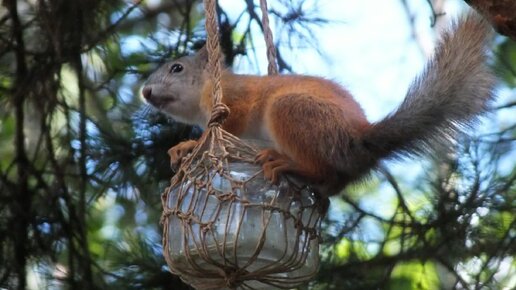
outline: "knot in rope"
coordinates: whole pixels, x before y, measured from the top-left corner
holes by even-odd
[[[228,106],[222,103],[218,103],[214,105],[210,119],[208,123],[208,127],[221,126],[229,114],[230,110]]]
[[[209,223],[202,223],[200,226],[201,232],[204,234],[212,230],[213,228],[213,222]]]
[[[172,214],[172,210],[168,208],[164,208],[164,209],[161,216],[160,220],[160,224],[164,224],[165,220],[167,220],[170,215]]]
[[[237,278],[241,275],[240,274],[238,271],[232,271],[228,273],[227,271],[225,274],[225,281],[226,287],[231,288],[229,289],[234,289],[239,286],[240,283]]]
[[[180,219],[186,224],[191,224],[193,220],[192,215],[190,212],[185,212],[177,211],[176,216]]]
[[[221,201],[223,202],[228,201],[233,201],[235,200],[237,196],[232,192],[228,192],[230,193],[225,193],[217,195],[217,198]]]

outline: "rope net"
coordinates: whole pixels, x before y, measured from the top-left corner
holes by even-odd
[[[215,0],[205,0],[207,40],[209,58],[208,69],[213,82],[213,111],[206,130],[191,154],[183,159],[176,175],[172,177],[171,184],[162,195],[163,252],[171,272],[178,275],[187,283],[198,289],[288,289],[310,281],[317,273],[319,262],[320,226],[328,205],[328,199],[322,199],[309,187],[293,177],[282,177],[278,185],[273,185],[264,179],[261,166],[253,164],[260,145],[246,142],[223,130],[221,126],[229,112],[229,108],[222,103],[220,51],[218,39]]]
[[[164,252],[166,260],[172,272],[178,275],[187,283],[198,289],[275,289],[288,289],[310,281],[317,273],[319,262],[320,225],[327,207],[309,187],[304,187],[291,178],[285,178],[277,185],[273,185],[263,179],[261,167],[252,163],[257,152],[253,146],[238,139],[225,131],[221,131],[223,138],[219,139],[211,135],[203,135],[212,138],[192,154],[193,158],[185,158],[185,164],[172,179],[171,186],[166,189],[162,197],[163,206]],[[212,142],[216,143],[221,142],[225,149],[225,158],[206,148]],[[221,148],[217,144],[213,149]]]

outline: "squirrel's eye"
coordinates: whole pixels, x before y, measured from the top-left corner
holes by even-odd
[[[183,70],[183,66],[180,64],[176,64],[178,63],[174,64],[173,64],[170,69],[170,73],[178,73],[182,71]]]

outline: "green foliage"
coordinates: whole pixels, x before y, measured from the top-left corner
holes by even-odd
[[[430,262],[423,263],[418,261],[416,262],[407,262],[396,265],[392,271],[390,280],[387,289],[398,290],[410,290],[414,289],[425,290],[436,290],[441,289],[438,274],[435,265]]]
[[[14,135],[15,128],[15,124],[13,116],[4,116],[0,122],[0,154],[3,158],[0,159],[0,168],[4,172],[13,161],[12,159],[14,155],[14,149],[12,145],[12,138],[10,137]]]
[[[498,56],[496,66],[500,68],[500,75],[503,79],[504,83],[508,86],[513,88],[516,87],[516,71],[513,70],[516,66],[516,42],[509,39],[505,39],[498,47],[497,52]]]

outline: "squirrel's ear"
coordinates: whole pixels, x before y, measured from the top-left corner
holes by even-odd
[[[196,52],[195,56],[198,62],[204,65],[202,66],[205,66],[208,62],[208,52],[206,46],[204,45],[203,47]]]
[[[195,56],[198,62],[199,63],[204,65],[202,66],[206,66],[208,63],[208,52],[206,46],[204,45],[203,47],[196,52]],[[225,57],[223,53],[221,55],[221,60],[220,58],[221,63],[224,63],[225,61]]]

